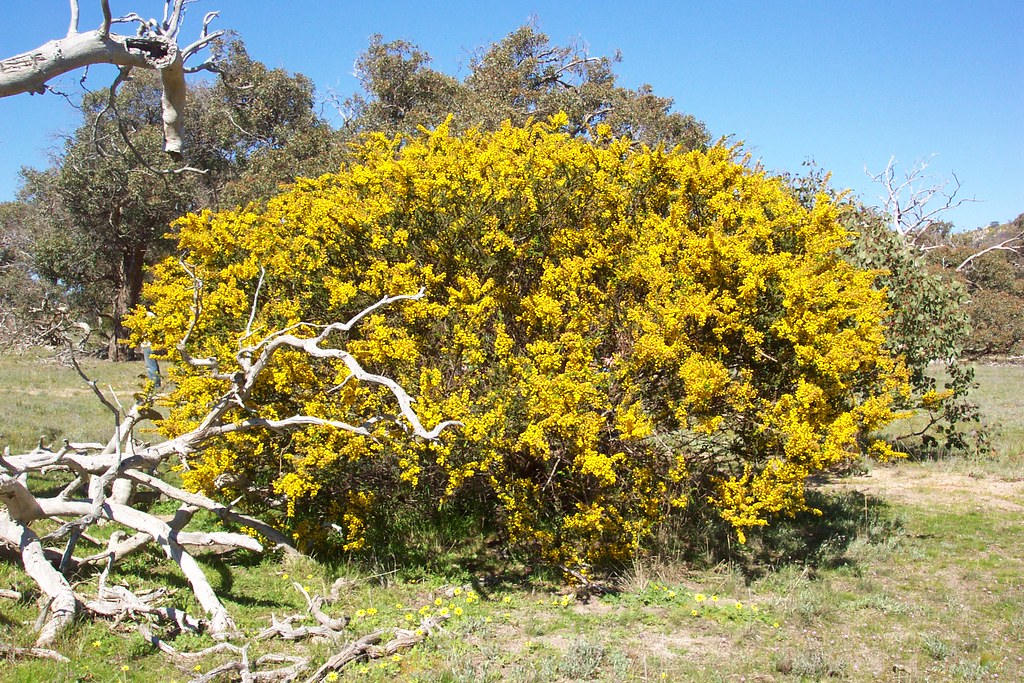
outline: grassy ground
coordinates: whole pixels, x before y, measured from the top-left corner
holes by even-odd
[[[403,656],[345,668],[339,680],[370,681],[779,681],[1024,681],[1024,467],[1021,462],[1023,368],[979,368],[980,398],[998,425],[995,455],[966,461],[943,460],[876,466],[868,474],[824,483],[811,494],[825,515],[780,526],[733,553],[730,562],[697,565],[656,558],[639,559],[612,594],[581,600],[541,573],[509,561],[492,561],[485,570],[467,571],[481,546],[439,538],[421,566],[398,565],[380,557],[376,568],[255,557],[203,558],[203,565],[241,627],[251,635],[269,623],[269,616],[303,612],[304,603],[292,582],[324,594],[339,576],[346,579],[340,601],[328,607],[329,614],[350,614],[349,637],[353,639],[379,627],[405,627],[426,612],[451,614],[444,630]],[[223,661],[215,656],[179,670],[125,627],[85,620],[56,647],[74,662],[0,661],[0,679],[7,681],[187,681]],[[0,563],[0,586],[30,593],[27,601],[0,600],[1,641],[28,647],[38,610],[31,581],[11,563]],[[180,587],[179,605],[198,611],[179,577],[154,553],[138,556],[118,568],[115,581],[137,588],[163,583]],[[66,396],[70,381],[46,379],[56,368],[10,370],[11,360],[0,361],[0,386],[36,386]],[[44,408],[36,428],[31,417],[13,419],[30,441],[45,425],[54,430],[85,411],[77,394],[62,401],[63,417]],[[298,644],[277,642],[254,642],[249,658],[268,652],[302,652],[322,661],[342,644]],[[173,642],[180,649],[196,649],[210,642],[184,635]],[[114,383],[139,373],[139,369],[107,368]],[[23,389],[13,394],[29,406],[32,394]],[[0,425],[12,417],[0,412]]]
[[[112,434],[113,414],[96,399],[92,391],[73,368],[56,363],[44,350],[30,353],[0,355],[0,443],[0,447],[8,445],[15,451],[31,448],[42,438],[48,445],[64,438],[77,442],[105,440]],[[94,359],[82,359],[81,368],[109,395],[111,389],[127,408],[133,404],[133,396],[146,372],[142,363],[111,363]]]

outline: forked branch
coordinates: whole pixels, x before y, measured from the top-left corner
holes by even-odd
[[[193,430],[153,446],[134,439],[135,426],[143,419],[159,417],[152,408],[139,404],[124,412],[81,372],[100,400],[118,416],[108,443],[65,443],[58,451],[40,445],[28,453],[11,454],[8,448],[0,459],[0,541],[18,549],[24,569],[48,598],[37,643],[40,648],[53,641],[81,609],[103,616],[147,615],[196,630],[201,622],[175,609],[156,604],[162,594],[137,595],[122,587],[106,587],[105,579],[111,565],[153,541],[180,570],[207,616],[204,626],[215,636],[230,636],[234,630],[233,621],[188,548],[263,551],[263,545],[250,535],[224,531],[191,531],[187,528],[197,510],[209,510],[226,522],[252,531],[271,543],[294,553],[289,538],[271,525],[198,493],[188,492],[161,479],[156,469],[173,457],[202,451],[211,438],[237,432],[262,429],[293,430],[313,425],[370,435],[379,422],[392,422],[418,438],[432,440],[456,422],[446,421],[428,429],[413,409],[413,398],[393,379],[366,371],[351,353],[327,343],[348,332],[374,311],[401,301],[422,299],[424,292],[385,297],[355,314],[346,322],[322,326],[298,325],[269,335],[254,345],[239,348],[235,360],[241,369],[231,375],[219,373],[217,359],[194,359],[185,348],[201,314],[201,281],[197,280],[192,322],[181,346],[183,360],[225,382],[225,391]],[[261,374],[270,367],[277,351],[285,348],[303,351],[312,359],[341,360],[353,380],[383,387],[398,405],[395,414],[371,416],[358,424],[307,415],[268,419],[252,416],[242,419],[228,419],[232,405],[245,407]],[[321,601],[302,590],[317,625],[294,629],[286,619],[272,628],[275,637],[341,634],[347,620],[329,617],[321,610]],[[131,506],[127,496],[112,495],[119,489],[129,492],[143,486],[181,505],[170,521]],[[103,551],[75,558],[76,543],[93,524],[113,522],[134,533],[129,535],[117,530]],[[30,490],[27,474],[63,470],[73,474],[73,481],[56,494],[44,496]],[[79,597],[63,572],[80,571],[94,565],[103,565],[96,598]],[[57,521],[58,528],[42,539],[33,529],[33,524]],[[44,547],[44,542],[69,538],[63,550]],[[380,649],[358,649],[349,656],[373,656]],[[296,334],[300,329],[317,332],[306,338]],[[253,324],[251,315],[245,331],[248,337]],[[240,672],[249,667],[243,655]],[[77,497],[89,483],[84,499]],[[51,562],[60,560],[57,570]]]
[[[66,73],[97,64],[110,64],[123,68],[140,67],[159,71],[162,84],[162,102],[164,133],[164,151],[176,158],[180,158],[184,136],[184,112],[186,105],[185,73],[211,67],[208,62],[186,69],[186,61],[223,34],[223,31],[209,31],[209,24],[216,12],[208,13],[204,19],[200,38],[182,50],[177,41],[187,0],[167,0],[164,21],[146,20],[134,13],[118,18],[112,17],[108,0],[100,0],[103,19],[100,27],[91,31],[79,32],[80,14],[78,0],[71,0],[69,30],[64,38],[50,41],[34,49],[0,61],[0,97],[24,93],[45,93],[49,81]],[[113,26],[122,23],[137,23],[137,32],[133,35],[123,35],[112,32]]]

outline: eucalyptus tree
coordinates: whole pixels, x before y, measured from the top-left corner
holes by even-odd
[[[404,40],[385,42],[380,34],[373,37],[368,48],[356,62],[356,73],[364,90],[347,101],[352,111],[351,127],[358,131],[413,132],[420,126],[433,128],[451,114],[455,130],[476,127],[492,131],[507,121],[520,126],[530,119],[541,120],[564,111],[568,117],[567,129],[574,135],[587,135],[603,123],[614,137],[627,136],[638,143],[695,149],[706,147],[710,138],[704,125],[692,116],[673,111],[674,100],[656,95],[649,84],[632,90],[619,85],[615,67],[622,56],[592,56],[577,44],[558,45],[532,24],[526,24],[490,46],[477,50],[470,59],[469,73],[462,81],[432,68],[430,55],[414,44]]]

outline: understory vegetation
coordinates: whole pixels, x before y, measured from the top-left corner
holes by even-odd
[[[336,680],[373,681],[732,681],[736,680],[963,681],[1015,680],[1024,674],[1024,648],[1020,642],[1024,545],[1024,500],[1020,366],[977,366],[978,400],[994,424],[992,453],[969,458],[958,456],[874,466],[811,488],[808,501],[826,514],[802,514],[736,545],[728,533],[682,534],[673,552],[640,556],[600,590],[566,587],[560,574],[530,565],[474,525],[454,515],[438,526],[407,518],[392,543],[358,559],[325,562],[245,553],[200,555],[201,566],[250,638],[278,618],[307,611],[297,584],[316,594],[339,596],[324,608],[332,616],[349,615],[342,642],[255,641],[248,654],[254,660],[267,653],[302,654],[323,662],[345,644],[380,629],[405,628],[425,615],[449,614],[443,629],[404,654],[350,664]],[[11,659],[1,663],[4,681],[196,681],[229,659],[216,654],[177,663],[145,642],[132,625],[83,619],[53,646],[71,661]],[[78,380],[72,370],[33,359],[6,356],[0,359],[0,384],[14,387],[26,376],[50,378],[51,392],[20,392],[6,422],[29,440],[47,429],[42,407]],[[38,610],[35,583],[13,563],[0,564],[0,589],[20,592],[20,599],[0,597],[6,644],[31,647]],[[139,593],[162,586],[183,588],[175,566],[150,549],[116,566],[109,581]],[[115,387],[132,385],[143,372],[142,364],[104,364],[86,368]],[[67,434],[76,439],[96,438],[108,432],[107,417],[97,413]],[[180,651],[198,650],[214,644],[207,636],[182,635],[170,641]],[[88,415],[93,396],[63,393],[70,409]],[[189,592],[181,589],[173,599],[179,607],[190,608]],[[209,530],[224,527],[212,517],[203,522]],[[95,530],[105,538],[112,525]]]

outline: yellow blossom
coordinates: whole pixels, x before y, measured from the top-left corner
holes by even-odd
[[[337,173],[299,180],[262,204],[184,215],[171,227],[188,265],[173,256],[155,265],[144,291],[145,304],[127,317],[134,341],[172,350],[188,335],[193,356],[219,359],[220,374],[186,363],[175,364],[161,435],[172,439],[194,430],[240,370],[238,348],[286,328],[300,336],[350,317],[381,297],[424,290],[424,296],[379,307],[360,319],[358,332],[337,340],[363,367],[379,369],[414,396],[417,415],[427,428],[449,419],[460,423],[433,442],[396,436],[378,416],[398,413],[392,396],[352,377],[346,362],[282,347],[269,361],[246,406],[230,405],[225,421],[300,415],[372,425],[372,436],[316,425],[293,431],[242,429],[221,435],[196,452],[180,475],[187,489],[214,495],[225,481],[266,482],[272,496],[285,500],[280,522],[288,536],[313,549],[324,541],[323,519],[333,519],[345,552],[361,550],[389,501],[428,480],[433,483],[408,499],[423,501],[422,513],[479,492],[491,501],[511,544],[573,569],[633,558],[674,507],[709,504],[742,542],[749,530],[809,509],[804,487],[811,476],[859,455],[866,435],[892,421],[909,387],[906,367],[885,346],[886,293],[873,286],[878,273],[858,270],[842,258],[850,237],[840,220],[840,203],[824,192],[805,198],[733,147],[714,145],[699,149],[640,146],[601,127],[589,136],[571,136],[561,114],[519,126],[457,132],[451,121],[411,135],[362,137]],[[669,458],[650,436],[671,431],[691,435],[694,445]],[[735,439],[737,458],[705,460],[693,455]],[[880,458],[895,455],[879,442],[868,448]],[[203,297],[201,321],[191,315],[196,295]]]

